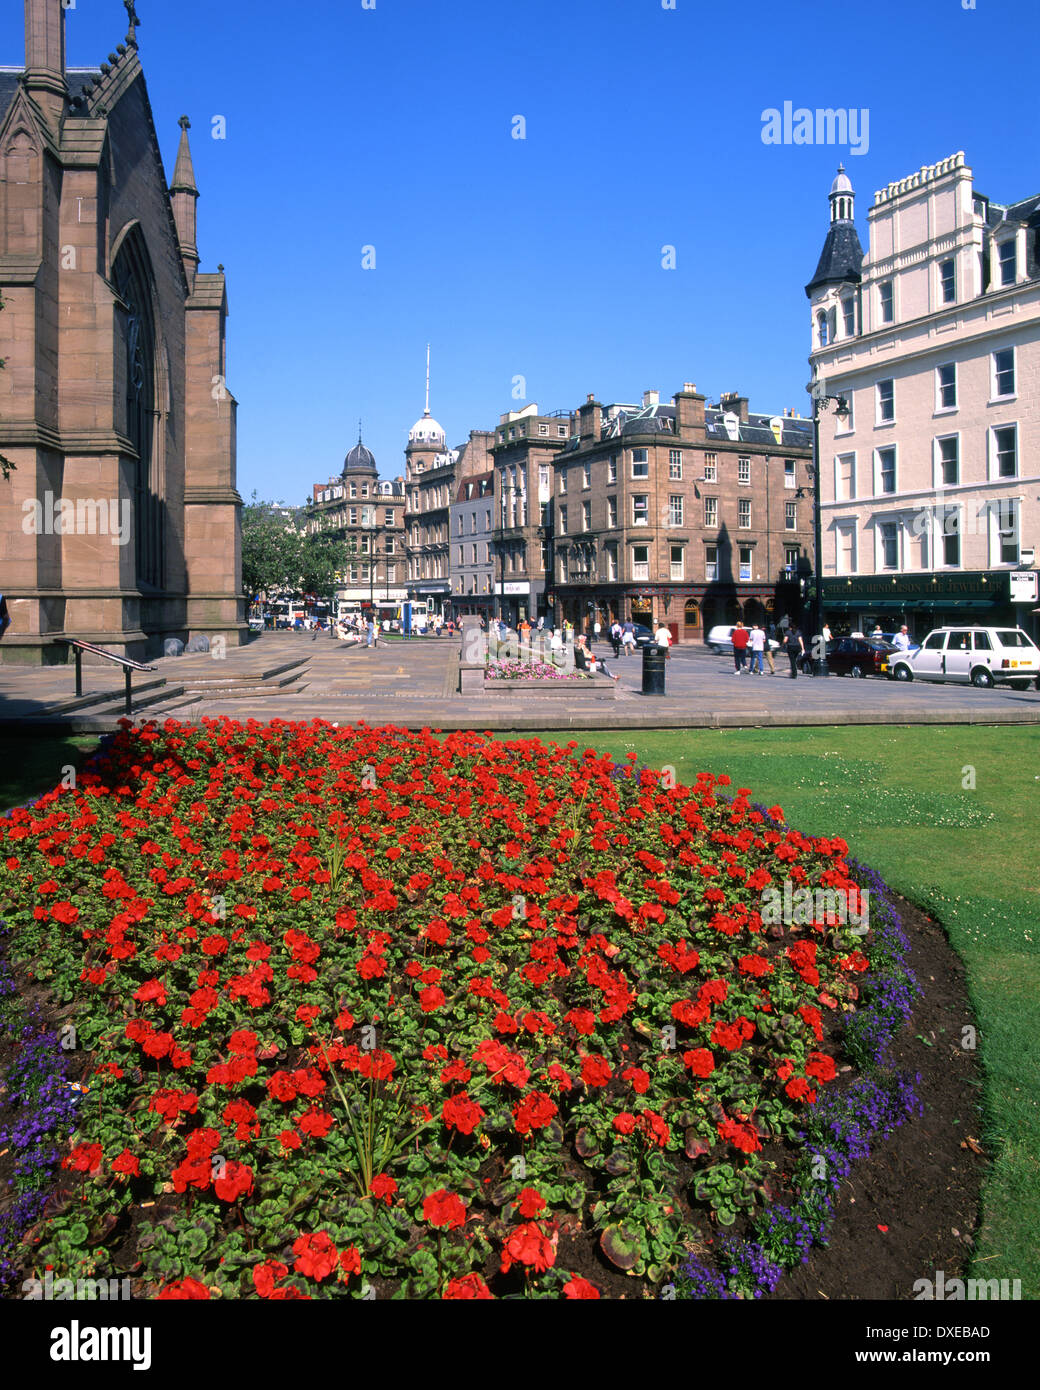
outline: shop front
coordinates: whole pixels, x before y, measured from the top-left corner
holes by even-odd
[[[835,635],[860,631],[868,634],[876,625],[886,632],[897,631],[905,623],[912,638],[919,641],[933,628],[968,624],[993,627],[1021,627],[1036,640],[1037,616],[1030,610],[1036,606],[1033,572],[1004,570],[955,574],[931,573],[908,575],[850,577],[823,580],[823,604],[825,617]]]

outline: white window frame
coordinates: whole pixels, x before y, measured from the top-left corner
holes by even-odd
[[[990,568],[1016,568],[1020,563],[1022,539],[1022,514],[1021,499],[1016,497],[994,499],[989,506],[989,534]],[[1010,504],[1013,509],[1015,517],[1015,528],[1017,535],[1016,558],[1012,560],[1001,559],[1000,504]]]
[[[650,576],[650,545],[631,546],[631,573],[633,581],[648,581]],[[646,551],[646,561],[638,561],[636,557],[637,551]]]
[[[896,418],[895,389],[895,378],[886,378],[875,381],[875,426],[889,426],[895,424]],[[891,405],[892,415],[886,418],[882,415],[883,401],[881,389],[883,385],[891,385]]]
[[[741,498],[738,502],[738,529],[751,529],[752,525],[751,504],[751,498]]]
[[[1018,280],[1018,257],[1017,234],[1013,234],[998,241],[995,248],[998,274],[997,288],[1004,288],[1013,286]],[[1011,280],[1004,280],[1004,270],[1005,264],[1003,254],[1005,248],[1010,246],[1013,251],[1013,274]]]
[[[1017,421],[1007,421],[991,426],[987,432],[988,476],[990,481],[1010,482],[1021,475],[1021,447],[1019,426]],[[998,465],[998,456],[996,436],[997,430],[1013,429],[1015,433],[1015,474],[1000,475]]]
[[[632,526],[649,526],[649,494],[633,494],[631,495],[632,507]],[[643,508],[637,508],[637,502],[641,498],[644,504]]]
[[[798,527],[797,522],[797,502],[786,501],[784,518],[785,522],[784,531],[797,531]]]
[[[591,488],[591,463],[587,461],[583,465],[582,490],[587,490]]]
[[[591,528],[591,501],[585,500],[582,504],[582,530],[588,532]]]
[[[949,362],[936,365],[934,377],[935,391],[934,414],[940,414],[954,413],[959,407],[958,402],[958,375],[956,362]],[[952,388],[953,394],[953,404],[944,404],[942,394],[944,389],[941,374],[946,369],[952,368],[953,374]]]
[[[738,457],[738,486],[751,487],[751,458],[746,457]]]
[[[893,496],[898,492],[899,484],[899,466],[898,451],[895,444],[878,446],[874,451],[874,496],[889,497]],[[889,490],[884,489],[882,485],[882,477],[881,456],[882,452],[891,452],[894,456],[893,479],[893,488]]]
[[[668,504],[668,527],[681,527],[685,526],[684,515],[684,497],[680,494],[670,494]]]
[[[900,518],[887,516],[878,518],[875,528],[876,548],[876,555],[875,572],[880,573],[897,573],[903,570],[903,528]],[[885,562],[884,539],[884,529],[887,525],[895,528],[895,539],[896,547],[895,564],[889,567]]]
[[[683,476],[683,470],[682,449],[669,449],[669,481],[681,481]]]
[[[836,500],[855,500],[856,494],[856,474],[857,464],[855,451],[834,455],[834,495]],[[843,495],[843,488],[842,467],[843,461],[851,461],[849,490],[847,495]]]
[[[704,526],[707,528],[717,528],[719,511],[718,505],[719,497],[706,497],[703,499],[704,505]],[[709,511],[711,514],[709,518]]]
[[[558,534],[563,535],[567,534],[568,509],[566,505],[562,505],[558,507],[558,519],[559,523]]]
[[[1017,352],[1014,345],[1008,345],[1003,348],[994,350],[991,354],[991,364],[990,403],[1001,402],[1006,402],[1017,398],[1018,372]],[[996,359],[998,352],[1010,352],[1012,356],[1012,370],[1013,384],[1011,392],[1004,394],[998,394],[997,383],[998,372]]]
[[[858,571],[858,530],[856,520],[852,519],[835,522],[835,568],[837,574],[855,575]],[[849,547],[850,565],[847,569],[844,564],[843,550],[841,542],[842,537],[851,537],[851,543]]]
[[[784,459],[784,488],[793,490],[797,488],[797,461],[792,459]]]
[[[957,303],[957,257],[944,257],[937,264],[938,286],[938,301],[940,306]],[[944,265],[950,265],[953,270],[953,294],[951,298],[946,298],[943,271]]]
[[[753,546],[738,546],[738,580],[748,582],[753,580],[754,561],[753,556]],[[746,551],[748,558],[746,563],[742,557]]]
[[[889,277],[878,283],[878,312],[879,326],[894,325],[896,312],[895,305],[895,282],[893,277]],[[886,288],[888,292],[888,307],[890,312],[887,317],[885,311],[886,305],[885,292]]]
[[[685,548],[680,545],[671,545],[669,555],[670,575],[671,581],[681,581],[685,579]],[[677,552],[679,557],[678,561],[674,558]]]
[[[933,437],[933,486],[938,490],[959,485],[961,480],[961,438],[960,431]],[[952,484],[944,481],[943,470],[942,443],[947,440],[953,440],[956,444],[957,478]]]
[[[617,455],[610,455],[608,461],[607,484],[612,484],[617,482],[618,475],[617,464]]]
[[[718,456],[714,453],[706,453],[704,457],[704,482],[716,483],[718,480]]]
[[[607,520],[609,529],[616,529],[618,525],[618,500],[616,495],[612,495],[607,497]]]
[[[841,298],[843,337],[850,338],[856,335],[856,299],[854,295],[848,295]],[[850,318],[851,309],[851,328],[849,322]]]
[[[717,582],[718,576],[718,553],[719,547],[715,545],[705,547],[705,578],[706,582]],[[714,554],[714,561],[709,557]]]
[[[630,475],[631,479],[640,481],[649,479],[650,471],[649,449],[644,447],[632,448],[630,464],[631,471]],[[637,466],[645,469],[645,473],[636,473]],[[642,459],[636,457],[640,454],[645,455]]]

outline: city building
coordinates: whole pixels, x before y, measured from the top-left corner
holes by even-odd
[[[67,660],[66,638],[86,639],[118,654],[141,658],[161,653],[164,637],[218,636],[234,646],[248,634],[241,576],[241,499],[236,488],[236,403],[227,386],[226,342],[227,301],[223,268],[203,274],[196,239],[197,189],[185,116],[172,177],[168,186],[138,51],[134,5],[125,42],[96,67],[69,69],[65,54],[67,0],[25,0],[26,66],[0,69],[0,293],[5,365],[0,372],[0,454],[10,466],[9,478],[0,474],[0,580],[13,621],[0,648],[2,661],[45,665]]]
[[[496,566],[495,613],[513,627],[525,618],[533,620],[551,615],[554,468],[558,456],[571,435],[572,417],[569,410],[540,414],[536,402],[519,411],[501,415],[492,450],[495,479],[495,525],[493,551]]]
[[[457,617],[468,614],[491,616],[495,599],[493,546],[494,473],[489,471],[460,479],[457,488],[457,497],[450,510],[451,552],[450,576],[453,614]]]
[[[552,563],[555,619],[589,630],[597,619],[605,629],[616,618],[654,626],[665,622],[676,641],[698,641],[717,623],[777,618],[800,610],[799,581],[811,543],[811,423],[786,411],[780,417],[751,414],[745,397],[732,393],[713,406],[688,382],[667,406],[654,390],[645,392],[640,405],[602,405],[592,394],[573,416],[570,436],[555,460]]]
[[[826,396],[846,398],[849,414],[824,411],[820,423],[824,610],[834,630],[892,630],[905,622],[920,637],[932,627],[964,622],[1022,626],[1036,635],[1034,561],[1040,510],[1037,452],[1040,410],[1040,196],[1000,205],[977,189],[961,152],[877,191],[868,216],[868,247],[863,254],[854,225],[854,189],[841,169],[830,192],[830,227],[815,275],[805,289],[811,303],[812,379]]]
[[[380,481],[375,457],[362,442],[360,429],[357,443],[346,456],[340,477],[325,484],[314,484],[312,502],[306,513],[309,532],[332,535],[342,546],[343,560],[336,597],[342,612],[357,613],[370,604],[391,617],[406,599],[405,510],[404,478]]]
[[[406,585],[409,599],[426,602],[430,617],[450,618],[452,611],[451,559],[450,550],[451,509],[460,480],[489,471],[491,464],[489,449],[494,435],[486,431],[472,430],[467,441],[455,449],[447,449],[445,431],[429,412],[429,351],[427,347],[426,398],[424,413],[410,430],[405,455],[407,576]]]

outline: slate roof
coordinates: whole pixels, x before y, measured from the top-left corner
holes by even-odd
[[[4,119],[17,91],[24,68],[0,68],[0,122]],[[81,96],[86,86],[99,80],[101,76],[100,68],[72,68],[66,70],[66,79],[72,101]],[[86,115],[86,106],[69,110],[68,116],[73,119]]]
[[[863,253],[854,222],[843,220],[831,224],[813,277],[804,290],[810,298],[813,291],[821,285],[829,283],[860,280]]]

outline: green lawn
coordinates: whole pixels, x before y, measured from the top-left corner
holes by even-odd
[[[1036,841],[1040,806],[1040,732],[1028,728],[876,727],[579,734],[545,731],[542,739],[593,747],[620,759],[635,750],[641,763],[659,768],[671,763],[680,782],[703,770],[728,774],[764,805],[781,804],[791,824],[807,832],[843,836],[857,858],[875,868],[892,887],[942,921],[967,967],[986,1078],[987,1142],[996,1156],[984,1194],[983,1220],[973,1271],[975,1277],[1021,1279],[1024,1298],[1040,1298],[1040,1036],[1040,853]]]
[[[871,865],[897,890],[942,920],[967,966],[986,1075],[987,1140],[996,1157],[984,1194],[983,1222],[973,1272],[977,1277],[1021,1279],[1025,1298],[1040,1297],[1040,1065],[1040,858],[1035,830],[1040,801],[1040,732],[1025,728],[908,728],[876,726],[847,728],[660,732],[581,734],[574,740],[620,759],[631,750],[650,767],[674,766],[678,780],[691,780],[697,771],[725,772],[767,806],[779,802],[791,823],[807,832],[843,836],[859,859]],[[60,780],[63,767],[80,764],[97,739],[0,737],[0,811],[40,793]],[[545,730],[538,738],[568,743],[570,734]],[[965,1021],[950,1019],[951,1031]]]

